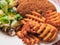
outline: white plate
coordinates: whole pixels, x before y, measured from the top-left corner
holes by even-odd
[[[21,38],[20,40],[16,35],[15,37],[11,37],[6,35],[1,32],[0,33],[0,45],[24,45],[22,41],[21,42]],[[52,43],[54,43],[60,39],[60,35],[59,34],[57,38],[54,42],[50,43],[46,44],[47,43],[41,43],[41,45],[52,45]],[[60,12],[60,8],[56,3],[55,4],[53,0],[49,0],[50,2],[54,4],[57,10],[57,12]]]

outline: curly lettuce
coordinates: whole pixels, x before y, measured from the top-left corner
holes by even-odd
[[[9,23],[8,16],[4,15],[2,16],[0,16],[0,22],[4,24],[8,24]]]
[[[0,7],[3,11],[3,12],[7,14],[8,10],[8,3],[4,0],[0,0]]]
[[[10,19],[14,18],[14,20],[21,20],[22,18],[22,16],[18,13],[17,13],[15,9],[12,8],[8,10],[8,15],[12,18]]]
[[[11,8],[17,5],[17,1],[19,0],[5,0],[8,2],[9,6],[9,8]]]

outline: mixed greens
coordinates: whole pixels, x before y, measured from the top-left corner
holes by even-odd
[[[16,11],[16,7],[15,7],[17,4],[17,0],[0,0],[0,28],[4,29],[2,30],[6,32],[7,32],[8,27],[9,28],[14,28],[18,26],[19,24],[20,26],[20,21],[22,18],[22,16],[18,13]],[[9,30],[10,30],[11,29],[9,29]]]
[[[9,8],[11,8],[15,6],[16,4],[17,6],[17,1],[19,0],[6,0],[8,4]]]
[[[7,13],[8,11],[8,3],[4,0],[0,0],[0,7],[2,10],[3,11],[5,12],[3,13]]]

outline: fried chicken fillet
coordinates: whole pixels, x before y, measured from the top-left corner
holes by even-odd
[[[45,11],[50,9],[55,10],[56,10],[53,4],[52,4],[47,0],[18,0],[19,6],[18,4],[17,11],[18,12],[22,15],[25,16],[25,14],[31,13],[31,11],[35,11],[41,13],[41,12],[45,13]]]

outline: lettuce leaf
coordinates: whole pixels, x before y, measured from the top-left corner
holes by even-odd
[[[4,0],[0,0],[0,7],[3,11],[3,12],[7,14],[8,10],[8,3]]]
[[[10,17],[4,15],[2,16],[0,16],[0,22],[4,24],[8,24],[9,22],[8,18]]]
[[[17,1],[19,0],[5,0],[8,2],[9,6],[9,8],[11,8],[17,5]]]

